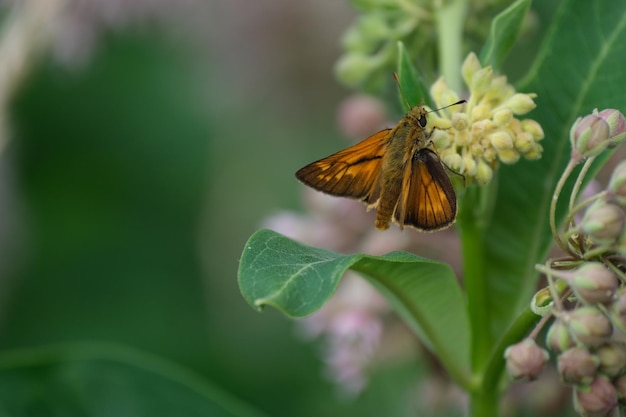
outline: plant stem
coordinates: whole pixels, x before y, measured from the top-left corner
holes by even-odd
[[[466,190],[459,215],[459,226],[463,256],[463,273],[468,305],[468,310],[472,336],[472,369],[475,374],[480,374],[488,359],[493,346],[491,331],[491,318],[489,313],[488,292],[488,283],[486,282],[484,248],[485,210],[488,205],[485,201],[484,194],[489,192],[491,188],[481,187],[470,187]]]
[[[452,0],[447,2],[436,10],[436,25],[438,38],[439,68],[441,73],[450,87],[454,91],[461,91],[462,87],[461,78],[461,72],[463,24],[467,8],[467,0]]]

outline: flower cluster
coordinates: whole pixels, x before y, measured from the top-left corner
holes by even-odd
[[[510,164],[517,162],[521,156],[530,159],[539,159],[543,150],[539,142],[545,137],[541,126],[532,119],[520,120],[514,116],[524,115],[535,108],[534,94],[517,93],[504,76],[495,76],[491,67],[482,67],[474,53],[470,53],[463,64],[462,73],[470,94],[463,111],[458,105],[441,110],[438,115],[431,116],[429,121],[436,128],[433,132],[432,140],[441,157],[449,168],[482,185],[486,184],[492,179],[493,171],[500,162]],[[459,100],[458,95],[448,87],[441,77],[431,88],[431,94],[437,107],[444,107]]]
[[[576,198],[571,198],[563,232],[556,229],[554,217],[556,203],[567,178],[577,164],[586,161],[580,172],[576,185],[583,183],[584,176],[598,154],[622,141],[626,135],[626,119],[618,110],[609,109],[577,119],[570,132],[572,147],[571,159],[556,188],[550,219],[555,240],[568,256],[536,266],[548,279],[548,290],[551,295],[551,305],[544,318],[527,339],[509,348],[505,356],[509,373],[515,379],[535,379],[541,371],[548,358],[548,352],[537,345],[535,338],[541,327],[554,317],[546,335],[546,347],[556,354],[557,369],[563,383],[573,387],[575,408],[583,416],[607,416],[620,404],[626,403],[626,174],[626,160],[614,167],[608,186],[576,204]],[[573,187],[572,196],[578,196],[578,187]]]
[[[446,7],[450,7],[452,2],[425,0],[399,1],[394,0],[351,0],[352,4],[360,13],[341,39],[344,52],[336,64],[335,71],[340,82],[349,87],[356,87],[371,92],[379,90],[390,81],[389,73],[395,69],[397,58],[397,42],[401,40],[408,50],[419,53],[421,68],[426,72],[436,71],[437,65],[435,60],[437,43],[433,37],[439,16]],[[473,39],[484,39],[487,35],[486,31],[495,12],[505,7],[508,3],[504,0],[470,0],[468,6],[473,12],[461,24],[466,24],[464,28],[466,47],[473,49],[480,48],[480,44],[473,44]],[[529,29],[525,23],[523,30]]]

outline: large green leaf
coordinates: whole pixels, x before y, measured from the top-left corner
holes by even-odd
[[[491,222],[486,232],[485,260],[490,289],[487,301],[493,316],[492,334],[500,335],[513,318],[528,302],[536,281],[534,265],[545,257],[552,241],[548,224],[548,212],[555,184],[569,159],[570,151],[568,136],[571,125],[577,117],[589,113],[595,108],[609,108],[626,109],[626,94],[621,90],[626,83],[626,68],[623,64],[626,41],[626,0],[608,1],[565,0],[561,4],[536,60],[527,77],[518,89],[523,92],[537,92],[537,108],[527,116],[538,121],[545,131],[544,152],[541,161],[522,161],[512,166],[501,166],[496,203]],[[558,217],[563,218],[565,207],[559,206]]]
[[[349,269],[360,273],[382,292],[390,303],[433,351],[437,354],[453,378],[462,385],[469,386],[469,328],[464,297],[452,270],[448,265],[401,252],[394,252],[381,257],[361,254],[345,255],[303,245],[270,230],[260,230],[253,235],[247,243],[241,258],[238,278],[241,291],[244,297],[253,307],[260,309],[265,305],[270,305],[291,316],[304,316],[317,310],[332,296],[343,274]]]
[[[77,344],[4,352],[0,356],[0,416],[88,416],[183,417],[192,416],[231,417],[259,417],[264,415],[186,369],[157,357],[118,345],[104,344]]]

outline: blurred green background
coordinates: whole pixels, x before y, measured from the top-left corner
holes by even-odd
[[[36,58],[10,103],[10,140],[2,155],[2,302],[0,306],[0,414],[14,416],[53,415],[233,415],[312,416],[334,414],[375,415],[390,408],[388,403],[364,400],[360,407],[338,398],[322,374],[318,348],[296,337],[293,323],[274,311],[258,315],[240,296],[236,281],[237,260],[247,237],[276,209],[298,207],[300,188],[292,173],[310,158],[310,150],[336,141],[335,106],[346,92],[333,81],[332,66],[340,51],[338,40],[351,15],[348,5],[267,1],[258,6],[226,1],[211,5],[188,3],[181,20],[153,18],[128,23],[121,29],[102,28],[86,60],[74,64],[59,61],[50,50]],[[175,0],[158,7],[178,8]]]
[[[99,37],[82,60],[60,61],[52,48],[36,58],[10,101],[9,141],[0,158],[0,260],[0,416],[270,415],[280,417],[333,415],[352,416],[409,415],[420,370],[417,363],[390,365],[376,374],[363,396],[353,400],[342,398],[323,374],[319,346],[297,337],[293,322],[273,310],[258,315],[240,296],[236,280],[238,258],[245,242],[267,216],[280,209],[298,209],[302,189],[293,176],[296,169],[337,145],[336,106],[349,93],[335,82],[331,68],[340,54],[339,39],[354,15],[347,2],[217,1],[211,2],[135,2],[135,8],[117,2],[120,23],[85,19],[84,24],[96,27]],[[145,7],[145,17],[132,14]]]

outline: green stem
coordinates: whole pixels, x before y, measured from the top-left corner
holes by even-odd
[[[499,386],[505,365],[504,354],[506,348],[522,339],[541,318],[533,313],[528,307],[518,317],[508,329],[493,351],[482,378],[482,383],[479,390],[475,393],[471,393],[471,404],[470,415],[475,417],[482,416],[494,416],[499,415],[498,411],[499,395]]]
[[[444,2],[444,4],[436,10],[436,24],[438,39],[439,67],[441,73],[452,90],[457,92],[462,90],[461,75],[461,71],[463,36],[463,26],[467,8],[467,0],[453,0]]]
[[[463,256],[463,274],[468,306],[468,312],[471,330],[471,355],[472,371],[475,377],[481,379],[471,393],[471,416],[480,416],[497,415],[498,399],[498,392],[483,389],[484,382],[482,378],[495,344],[491,326],[491,315],[489,309],[489,284],[486,273],[485,244],[485,231],[494,196],[496,180],[484,188],[475,186],[467,188],[461,203],[459,215],[459,227]]]

